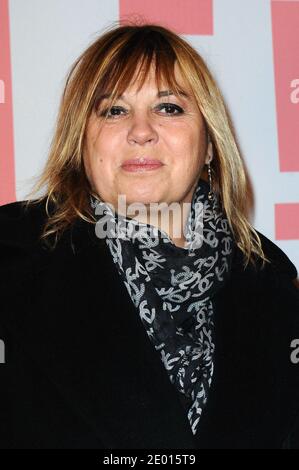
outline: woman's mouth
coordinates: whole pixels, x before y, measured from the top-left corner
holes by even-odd
[[[124,171],[133,172],[142,172],[156,170],[162,167],[163,165],[162,161],[156,160],[147,160],[145,159],[144,161],[136,160],[128,160],[123,163],[122,168]]]

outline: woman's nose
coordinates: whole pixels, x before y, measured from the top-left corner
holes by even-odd
[[[128,133],[128,143],[136,143],[143,144],[150,141],[150,142],[154,143],[158,141],[158,134],[151,122],[149,117],[146,115],[142,115],[139,113],[134,116],[130,122],[130,125]]]

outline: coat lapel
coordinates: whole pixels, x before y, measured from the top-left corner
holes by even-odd
[[[101,444],[107,448],[194,448],[193,435],[184,409],[161,361],[151,342],[123,283],[119,281],[119,275],[104,241],[96,239],[93,226],[78,222],[73,229],[65,234],[55,251],[51,255],[40,249],[15,272],[19,277],[22,270],[22,280],[7,287],[3,314],[7,325],[13,332],[15,338],[20,343],[27,358],[39,366],[41,373],[46,374],[76,413],[93,429]]]

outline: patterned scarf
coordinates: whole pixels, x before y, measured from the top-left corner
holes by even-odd
[[[193,435],[196,434],[202,412],[207,400],[213,374],[214,337],[213,332],[213,298],[229,277],[234,244],[228,222],[221,210],[218,198],[214,192],[212,200],[208,198],[209,184],[200,178],[194,192],[185,230],[186,243],[184,248],[176,246],[165,232],[152,225],[118,214],[110,205],[90,195],[90,203],[95,213],[97,235],[106,229],[106,238],[113,260],[135,306],[149,338],[160,356],[171,382],[179,392],[179,396],[186,410]]]

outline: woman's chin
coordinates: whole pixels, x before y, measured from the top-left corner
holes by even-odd
[[[150,204],[156,204],[160,203],[161,199],[157,194],[156,198],[153,194],[154,193],[148,194],[142,194],[136,193],[132,194],[132,193],[126,195],[126,204],[129,205],[133,204],[137,206],[138,205],[143,206],[141,205],[147,206]]]
[[[126,204],[137,203],[145,204],[156,203],[162,201],[165,193],[166,192],[161,190],[158,184],[146,183],[144,182],[143,184],[123,185],[121,190],[117,192],[119,196],[121,195],[126,197]]]

